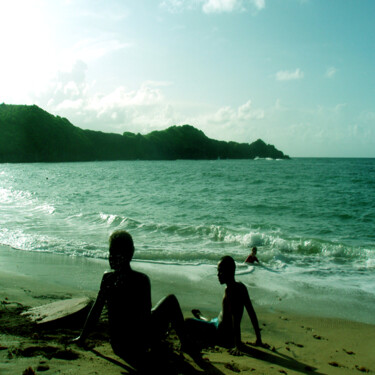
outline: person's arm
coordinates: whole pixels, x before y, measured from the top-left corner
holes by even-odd
[[[244,287],[244,304],[251,321],[255,332],[256,338],[256,345],[262,345],[262,341],[261,336],[259,325],[257,317],[251,301],[247,290],[245,286]]]
[[[234,332],[234,344],[236,349],[240,350],[242,344],[241,337],[241,319],[238,314],[237,312],[236,314],[232,314],[232,321]]]
[[[95,302],[90,311],[87,318],[81,333],[80,336],[72,341],[78,344],[83,345],[89,333],[92,329],[99,319],[105,303],[106,298],[105,293],[106,288],[105,285],[105,276],[104,274],[101,284],[100,289]]]
[[[241,355],[241,346],[243,345],[241,339],[241,329],[242,307],[241,294],[238,288],[232,289],[227,288],[226,292],[227,296],[228,303],[227,308],[227,312],[230,317],[231,321],[233,335],[234,347],[230,350],[230,354],[235,355]]]

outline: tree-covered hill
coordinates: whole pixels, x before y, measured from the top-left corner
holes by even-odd
[[[0,162],[56,162],[79,161],[112,160],[164,160],[187,159],[211,159],[224,158],[251,159],[256,157],[289,158],[271,145],[267,145],[260,139],[251,144],[219,141],[208,138],[203,132],[189,125],[174,126],[162,131],[154,131],[146,135],[137,134],[126,132],[122,135],[81,129],[71,124],[67,119],[52,115],[36,106],[0,104]]]

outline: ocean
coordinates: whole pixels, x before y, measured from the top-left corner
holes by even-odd
[[[375,159],[350,159],[296,158],[291,160],[224,160],[202,161],[183,160],[169,161],[129,161],[41,164],[0,164],[0,243],[23,251],[51,253],[106,260],[108,256],[108,237],[113,230],[124,229],[132,234],[136,248],[134,264],[141,264],[149,270],[163,268],[163,278],[168,279],[179,273],[188,273],[191,283],[207,286],[207,293],[217,286],[215,266],[223,255],[232,255],[237,263],[237,279],[249,286],[254,303],[270,309],[287,309],[305,313],[332,316],[375,324]],[[260,264],[252,266],[243,263],[253,246],[257,246]]]

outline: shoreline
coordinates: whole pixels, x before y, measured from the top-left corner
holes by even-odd
[[[93,259],[81,259],[54,254],[32,253],[0,245],[0,374],[21,374],[29,365],[38,373],[44,370],[46,374],[93,374],[93,365],[98,373],[116,374],[130,373],[126,363],[114,355],[105,335],[105,325],[100,324],[98,328],[99,334],[93,336],[94,349],[90,351],[66,343],[80,331],[80,327],[61,329],[56,332],[22,331],[25,323],[20,321],[19,312],[27,306],[36,306],[61,299],[86,296],[95,298],[103,271],[108,268],[106,262]],[[375,325],[332,318],[314,317],[268,308],[255,304],[255,308],[262,330],[263,341],[269,345],[273,351],[248,345],[246,353],[240,357],[234,357],[221,347],[203,351],[204,363],[198,363],[185,354],[174,357],[172,362],[179,374],[211,373],[216,374],[232,374],[238,372],[261,374],[298,374],[302,373],[329,374],[348,374],[363,371],[375,372],[375,360],[373,356],[373,348],[375,344]],[[186,317],[191,316],[190,309],[197,306],[192,305],[205,298],[203,312],[213,314],[220,305],[223,290],[218,287],[207,297],[207,289],[200,288],[191,276],[190,281],[183,275],[173,277],[168,280],[163,279],[161,270],[151,274],[153,304],[165,294],[174,293],[178,297]],[[254,342],[254,335],[248,317],[243,317],[243,342]],[[69,360],[49,354],[52,348],[61,348],[62,357],[74,356]],[[151,265],[135,262],[135,268],[149,273]],[[183,289],[187,290],[194,284],[194,296],[189,296],[189,292],[182,293]],[[172,337],[172,346],[178,348],[178,341]],[[35,348],[25,356],[26,348]]]
[[[316,288],[309,290],[309,294],[303,295],[296,284],[294,289],[289,289],[282,275],[269,273],[260,266],[255,265],[256,270],[243,271],[244,263],[237,266],[236,277],[237,281],[243,282],[248,288],[252,301],[258,310],[275,313],[285,313],[308,317],[337,319],[375,325],[374,308],[369,309],[360,303],[361,295],[341,295],[342,300],[337,300],[334,291]],[[109,269],[108,260],[81,256],[71,256],[46,252],[39,252],[16,249],[9,246],[0,244],[0,271],[10,272],[24,276],[52,285],[69,287],[79,293],[96,295],[104,272]],[[131,266],[136,270],[145,273],[150,277],[152,290],[152,301],[154,305],[166,295],[173,294],[177,296],[183,309],[190,312],[192,308],[198,308],[207,314],[216,316],[219,312],[224,289],[217,281],[216,265],[164,263],[134,259]]]

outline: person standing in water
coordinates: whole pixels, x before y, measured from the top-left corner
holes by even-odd
[[[171,325],[175,330],[182,344],[184,343],[185,336],[183,315],[177,298],[172,294],[163,299],[152,309],[150,280],[147,275],[133,270],[130,265],[134,252],[134,245],[131,235],[125,231],[115,231],[109,238],[109,263],[112,271],[105,272],[102,278],[100,289],[95,302],[88,316],[81,335],[73,341],[78,344],[84,345],[85,340],[99,318],[105,303],[107,306],[111,345],[115,353],[137,368],[146,360],[144,354],[156,347]]]
[[[218,345],[229,348],[234,348],[231,354],[239,354],[243,345],[241,341],[241,322],[244,309],[246,309],[252,323],[256,337],[255,345],[263,346],[258,320],[246,287],[243,283],[235,281],[235,270],[236,266],[233,258],[229,256],[224,256],[218,264],[218,277],[220,284],[226,284],[226,287],[222,302],[222,309],[218,317],[211,320],[204,318],[198,309],[191,310],[196,319],[190,318],[185,320],[186,326],[186,331],[189,332],[189,339],[200,343],[204,346]]]
[[[245,263],[249,263],[253,264],[255,262],[259,263],[259,261],[257,257],[256,258],[257,251],[257,247],[254,246],[252,249],[251,254],[246,258]]]

